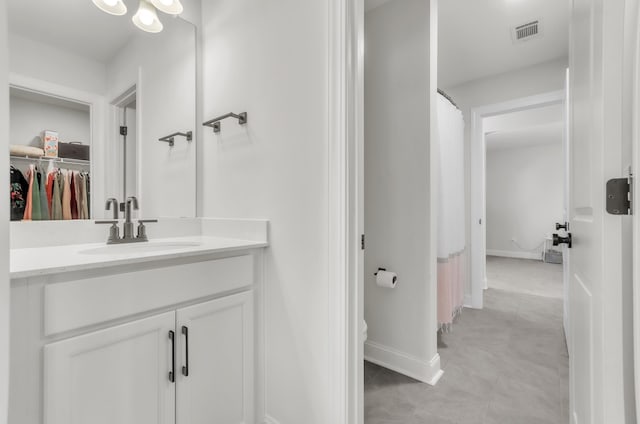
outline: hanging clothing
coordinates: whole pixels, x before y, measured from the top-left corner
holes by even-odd
[[[86,181],[86,195],[87,215],[87,219],[90,219],[91,215],[91,191],[90,193],[91,187],[91,177],[89,173],[85,173]]]
[[[71,213],[72,219],[78,219],[77,191],[76,180],[75,182],[76,171],[69,171],[70,189],[71,196],[70,203]]]
[[[26,206],[26,199],[29,188],[28,182],[25,178],[21,171],[11,165],[10,172],[10,197],[11,221],[18,221],[23,219]]]
[[[90,219],[88,210],[87,189],[87,174],[81,172],[79,173],[80,187],[80,197],[82,201],[81,204],[81,215],[82,219]]]
[[[62,174],[63,180],[62,178],[63,183],[62,198],[62,204],[63,220],[72,220],[71,203],[71,199],[70,180],[68,171],[63,171]]]
[[[37,172],[37,176],[39,187],[39,196],[41,216],[41,220],[49,220],[50,218],[49,208],[48,201],[46,193],[46,179],[43,172]]]
[[[53,186],[52,193],[52,220],[63,220],[63,209],[62,205],[63,189],[63,177],[60,171],[55,171],[57,172],[52,173],[53,177],[52,182]]]
[[[33,186],[31,191],[32,193],[32,220],[42,220],[42,215],[40,199],[40,192],[39,181],[37,177],[38,172],[36,167],[33,170]]]
[[[55,178],[55,171],[49,171],[48,176],[47,174],[46,192],[48,207],[48,208],[50,212],[50,219],[54,219],[53,216],[53,193]]]
[[[32,220],[32,208],[33,174],[34,165],[30,165],[26,175],[28,183],[28,189],[26,199],[26,204],[24,213],[23,218],[25,220]]]
[[[11,166],[10,171],[10,208],[12,221],[25,220],[57,220],[90,219],[90,173],[83,171],[77,171],[55,168],[50,160],[46,170],[39,165],[31,164],[25,173],[21,172],[18,168]]]

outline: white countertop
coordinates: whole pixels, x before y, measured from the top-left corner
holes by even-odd
[[[206,236],[182,237],[153,239],[148,242],[106,246],[106,243],[97,243],[31,248],[11,249],[10,258],[10,279],[15,279],[77,271],[103,268],[140,263],[151,262],[166,259],[181,258],[267,247],[268,243],[261,241],[246,240]]]

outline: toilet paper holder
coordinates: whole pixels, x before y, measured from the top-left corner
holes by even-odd
[[[387,269],[385,268],[380,268],[379,266],[378,271],[387,271]],[[375,271],[374,276],[377,276],[378,274],[378,272],[376,272]]]

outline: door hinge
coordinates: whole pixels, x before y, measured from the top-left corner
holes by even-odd
[[[365,250],[365,236],[363,233],[361,236],[361,250]]]
[[[120,135],[125,136],[129,135],[128,134],[128,127],[126,126],[120,126]]]
[[[632,215],[632,205],[633,176],[630,171],[629,176],[630,177],[613,179],[609,180],[606,185],[606,209],[609,214],[618,215]]]

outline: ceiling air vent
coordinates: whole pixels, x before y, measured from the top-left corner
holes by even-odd
[[[525,41],[540,35],[540,21],[536,20],[513,28],[512,33],[514,43],[515,42],[520,42]]]

